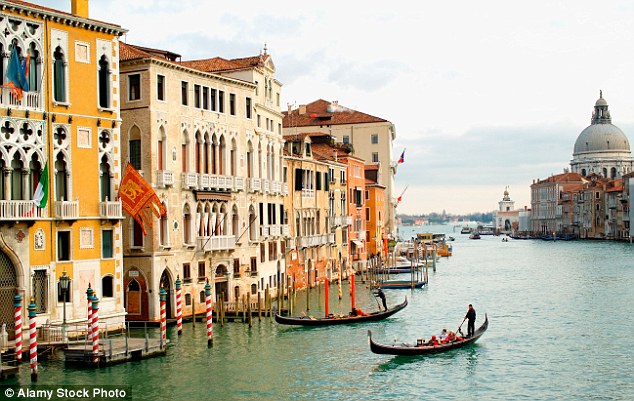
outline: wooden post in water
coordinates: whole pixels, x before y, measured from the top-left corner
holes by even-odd
[[[246,299],[247,305],[247,309],[248,317],[247,315],[248,323],[249,327],[252,327],[252,315],[251,300],[250,302],[251,294],[249,290],[247,293]]]
[[[23,338],[22,331],[22,316],[21,297],[19,291],[16,290],[16,294],[14,298],[14,303],[15,341],[15,354],[16,362],[19,363],[22,361],[22,342]],[[90,301],[88,305],[91,305]]]
[[[265,289],[265,316],[270,317],[270,296],[268,284]]]
[[[94,294],[94,290],[91,287],[90,282],[89,284],[86,292],[87,298],[87,303],[88,321],[88,325],[87,330],[88,328],[87,336],[89,344],[90,343],[92,343],[92,298]],[[16,342],[17,340],[17,330],[16,332]]]
[[[182,282],[177,274],[177,278],[175,282],[176,296],[176,304],[177,326],[177,333],[179,336],[182,335],[182,317],[183,313],[182,304],[182,291],[181,286]]]
[[[211,299],[211,287],[208,278],[205,285],[205,292],[206,314],[207,338],[208,343],[208,347],[213,346],[213,315]]]
[[[218,303],[219,305],[217,309],[220,311],[217,314],[221,327],[225,326],[224,325],[224,308],[223,295],[221,292],[218,297]]]
[[[36,316],[36,308],[35,299],[33,296],[27,308],[28,312],[29,320],[29,347],[30,365],[31,381],[36,382],[38,378],[37,346],[37,339]]]
[[[308,272],[308,275],[306,281],[306,310],[309,311],[310,309],[310,291],[311,287],[310,286],[310,272]]]
[[[278,293],[281,293],[279,297],[278,308],[278,313],[281,315],[284,308],[284,300],[285,292],[284,290],[285,286],[283,280],[282,282],[278,282]]]
[[[259,290],[257,295],[258,309],[258,321],[261,321],[261,310],[262,306],[261,301],[261,294]]]

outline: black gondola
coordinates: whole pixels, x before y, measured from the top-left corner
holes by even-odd
[[[468,337],[461,340],[433,346],[429,345],[415,345],[402,343],[402,344],[387,345],[375,343],[372,339],[372,334],[370,330],[368,330],[368,339],[371,351],[377,354],[385,354],[411,356],[432,354],[444,352],[454,349],[463,347],[469,344],[476,342],[484,333],[488,327],[488,318],[485,314],[485,321],[475,332],[471,337]]]
[[[309,316],[291,317],[287,317],[275,314],[276,323],[288,325],[313,326],[323,326],[345,324],[382,320],[398,312],[406,307],[408,303],[407,298],[405,298],[404,302],[391,308],[389,308],[385,311],[381,311],[373,312],[365,315],[349,316],[335,316],[319,318]]]

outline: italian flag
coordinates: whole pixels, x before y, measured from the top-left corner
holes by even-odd
[[[49,190],[49,184],[48,163],[46,163],[39,182],[34,194],[33,199],[34,203],[40,208],[45,208],[47,203]]]

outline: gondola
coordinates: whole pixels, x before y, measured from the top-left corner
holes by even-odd
[[[374,286],[384,289],[404,289],[417,288],[421,288],[427,284],[427,281],[397,280],[388,280],[386,281],[382,281],[374,284]]]
[[[484,334],[488,327],[488,318],[485,314],[485,321],[475,332],[473,336],[465,338],[465,339],[435,346],[425,345],[416,345],[401,343],[402,344],[387,345],[375,343],[372,339],[372,334],[370,330],[368,330],[368,339],[371,351],[377,354],[384,354],[410,356],[433,354],[445,352],[454,349],[460,348],[475,342]]]
[[[342,317],[333,315],[329,317],[318,318],[309,316],[287,317],[275,314],[276,323],[288,325],[313,326],[324,326],[355,323],[359,322],[380,321],[398,312],[406,307],[408,303],[407,298],[405,298],[404,302],[384,311],[373,312],[366,315],[354,316],[347,315]]]

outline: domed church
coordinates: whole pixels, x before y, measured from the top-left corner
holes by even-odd
[[[572,172],[587,176],[593,173],[607,178],[620,178],[632,170],[633,162],[629,142],[626,136],[619,128],[612,124],[607,102],[600,91],[600,96],[595,104],[590,125],[580,133],[574,145],[573,158],[570,164]]]

